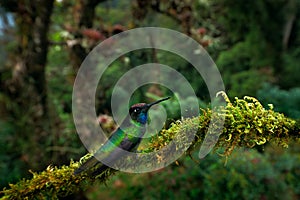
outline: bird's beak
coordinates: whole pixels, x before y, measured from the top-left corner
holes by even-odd
[[[150,107],[163,101],[165,101],[169,99],[170,99],[170,97],[166,97],[166,98],[161,99],[157,101],[150,103],[151,104],[146,104],[147,109],[151,108]]]

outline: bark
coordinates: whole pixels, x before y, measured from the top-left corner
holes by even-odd
[[[191,35],[191,28],[193,24],[192,7],[190,2],[188,1],[180,1],[176,0],[166,1],[168,2],[156,0],[149,2],[151,1],[135,0],[137,1],[133,1],[133,15],[135,19],[139,20],[143,20],[146,16],[149,8],[155,12],[163,14],[170,17],[171,18],[180,24],[182,28],[182,31],[188,35]]]
[[[16,92],[21,93],[27,87],[32,87],[33,91],[41,103],[43,116],[47,113],[47,94],[46,90],[45,67],[47,61],[48,43],[47,37],[50,24],[50,17],[52,12],[54,0],[41,1],[37,0],[35,1],[21,1],[18,3],[18,7],[16,15],[16,23],[18,31],[18,52],[18,60],[14,68],[12,83],[15,87],[12,92]]]
[[[4,84],[5,92],[7,96],[13,104],[7,111],[9,116],[13,116],[12,120],[17,128],[15,133],[19,140],[25,140],[21,147],[18,144],[20,155],[27,164],[33,168],[37,168],[39,164],[44,158],[43,154],[41,150],[46,137],[50,132],[49,127],[50,121],[47,116],[47,96],[45,72],[45,68],[47,60],[48,46],[48,34],[50,23],[50,19],[52,12],[54,0],[35,0],[33,1],[25,0],[14,1],[14,7],[9,4],[6,8],[10,11],[15,13],[15,20],[17,43],[16,51],[14,55],[14,59],[10,64],[12,74],[11,79],[5,80]],[[32,156],[27,155],[29,149],[33,152],[39,152]]]
[[[78,70],[81,65],[81,64],[87,55],[88,54],[88,50],[84,47],[82,46],[81,42],[82,36],[81,31],[87,28],[92,28],[93,26],[93,22],[95,18],[95,12],[96,6],[100,3],[107,1],[108,0],[81,0],[80,3],[80,14],[79,19],[75,24],[76,33],[75,34],[75,40],[70,42],[69,43],[68,45],[70,49],[70,55],[73,68],[76,74]]]

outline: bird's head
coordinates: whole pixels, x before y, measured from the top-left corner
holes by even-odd
[[[168,98],[161,99],[157,101],[147,104],[146,103],[142,103],[134,104],[134,105],[130,107],[129,112],[132,120],[141,124],[144,125],[147,123],[148,115],[148,111],[150,108],[152,106],[161,102],[169,99],[171,97],[166,97]]]

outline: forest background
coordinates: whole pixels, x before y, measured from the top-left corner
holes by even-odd
[[[207,50],[217,65],[223,79],[229,98],[248,96],[254,96],[267,108],[269,103],[274,105],[274,110],[294,119],[300,119],[300,20],[300,2],[296,0],[241,1],[235,0],[182,0],[153,1],[133,0],[129,1],[111,0],[86,0],[54,1],[0,0],[0,6],[0,134],[1,138],[0,145],[0,184],[2,188],[23,178],[32,177],[28,170],[39,171],[44,169],[49,165],[61,165],[69,163],[71,159],[77,160],[87,152],[76,134],[72,116],[72,89],[76,74],[83,60],[98,43],[113,35],[133,28],[149,26],[164,27],[179,31],[195,39]],[[134,199],[138,198],[151,199],[155,198],[226,199],[244,198],[249,199],[296,199],[300,197],[300,148],[299,144],[291,144],[287,150],[270,144],[261,148],[252,150],[240,149],[235,151],[224,167],[224,159],[215,152],[198,164],[187,158],[182,158],[181,165],[172,165],[160,171],[146,174],[119,174],[110,179],[107,187],[95,184],[75,197],[95,199]],[[123,74],[134,66],[149,62],[157,62],[171,66],[185,76],[191,84],[199,99],[199,106],[203,108],[209,106],[209,95],[204,82],[187,62],[167,52],[150,50],[132,52],[117,60],[106,71],[104,84],[98,87],[96,97],[99,120],[105,121],[109,129],[114,127],[110,117],[110,98],[112,87]],[[132,98],[132,103],[150,101],[153,95],[160,96],[168,95],[168,91],[156,85],[148,85],[139,89]],[[177,103],[173,101],[167,109],[170,117],[174,120],[179,119]]]

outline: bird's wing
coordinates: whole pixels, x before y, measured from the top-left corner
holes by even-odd
[[[84,162],[80,167],[76,169],[74,173],[75,175],[80,173],[95,166],[101,162],[105,157],[110,157],[113,152],[114,152],[115,146],[116,145],[121,142],[124,136],[124,135],[121,129],[119,127],[117,130],[113,132],[109,139],[99,148],[95,154]]]
[[[109,139],[94,155],[96,158],[106,165],[113,165],[115,161],[129,154],[130,151],[138,145],[141,139],[141,138],[134,136],[140,135],[140,133],[144,131],[140,127],[136,127],[132,126],[124,129],[123,130],[119,128],[114,133]]]
[[[96,153],[78,168],[73,174],[78,174],[87,169],[91,168],[95,166],[101,162],[104,166],[108,166],[110,167],[114,165],[121,157],[124,157],[129,154],[131,150],[137,146],[141,142],[141,137],[146,130],[143,128],[134,126],[130,126],[122,129],[119,127],[99,149]],[[101,170],[96,170],[97,174],[99,174],[104,170],[100,167]],[[105,169],[106,167],[102,168]]]

